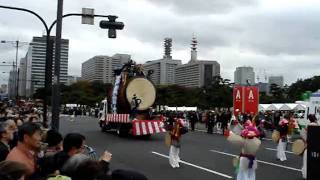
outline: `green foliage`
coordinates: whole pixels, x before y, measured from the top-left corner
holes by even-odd
[[[219,76],[215,76],[211,84],[205,87],[199,88],[198,87],[192,88],[183,87],[176,85],[166,85],[156,86],[157,94],[155,105],[182,106],[196,106],[202,109],[207,109],[215,107],[232,107],[232,88],[233,84],[228,79],[224,79]],[[79,104],[92,106],[106,97],[108,92],[112,89],[112,84],[104,84],[98,81],[92,82],[80,81],[69,86],[61,85],[62,104]],[[320,89],[320,76],[315,76],[306,80],[299,79],[289,87],[287,85],[281,88],[273,83],[270,87],[270,96],[262,92],[260,94],[260,103],[284,103],[293,102],[298,100],[302,100],[302,97],[307,97],[306,91],[314,92]],[[34,98],[41,99],[45,96],[45,92],[43,88],[36,90]]]
[[[84,81],[80,81],[78,82],[73,84],[69,86],[63,85],[60,86],[61,94],[61,104],[77,104],[93,106],[98,102],[102,100],[107,96],[107,92],[112,88],[112,84],[103,84],[102,82],[96,81],[92,82]],[[34,98],[38,98],[43,99],[43,98],[45,94],[44,88],[40,88],[42,89],[38,89],[34,95]]]
[[[302,95],[307,91],[315,92],[316,91],[319,89],[320,89],[320,76],[314,76],[314,77],[303,80],[302,79],[298,79],[297,82],[293,83],[288,89],[288,97],[289,99],[298,100],[302,100]]]

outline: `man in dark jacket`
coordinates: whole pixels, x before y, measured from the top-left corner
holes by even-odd
[[[13,138],[13,130],[10,128],[9,123],[5,122],[0,122],[0,162],[5,160],[10,151],[9,140],[10,142]]]
[[[197,122],[197,118],[196,111],[195,113],[194,111],[190,113],[189,118],[191,126],[191,130],[194,131],[195,129],[195,123]]]
[[[215,116],[212,111],[209,111],[207,118],[207,124],[208,130],[207,128],[207,133],[212,134],[213,132],[213,128],[215,125]]]

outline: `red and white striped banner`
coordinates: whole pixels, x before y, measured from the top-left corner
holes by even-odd
[[[166,131],[163,127],[163,122],[159,120],[134,120],[132,121],[133,135],[137,136],[142,135],[153,134],[162,132],[166,132]]]
[[[126,123],[130,123],[129,114],[107,114],[106,122],[107,120],[107,122],[111,122]]]

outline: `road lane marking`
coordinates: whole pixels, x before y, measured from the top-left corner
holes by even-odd
[[[208,131],[197,129],[194,130],[197,131],[202,132],[206,132]]]
[[[295,168],[282,165],[269,162],[258,160],[256,161],[261,163],[270,165],[283,168],[287,169],[301,172],[301,169],[299,169]],[[234,157],[238,157],[238,155],[236,155],[232,154],[219,151],[215,150],[211,150],[209,151],[225,155]]]
[[[277,151],[277,149],[269,148],[265,148],[265,149],[273,151]],[[289,151],[285,151],[286,153],[295,154],[293,152]]]
[[[211,173],[224,177],[229,179],[233,178],[233,177],[219,172],[208,169],[194,164],[181,160],[180,159],[180,163],[181,163],[197,168]],[[169,156],[156,152],[152,151],[151,153],[152,153],[159,156],[169,159]]]

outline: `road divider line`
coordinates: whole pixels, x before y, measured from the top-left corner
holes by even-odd
[[[269,165],[279,167],[286,169],[297,171],[301,172],[301,169],[299,169],[295,168],[282,165],[273,163],[260,160],[257,160],[257,162],[258,162]],[[227,153],[215,150],[211,150],[209,151],[225,155],[234,157],[238,157],[238,155]]]
[[[265,148],[265,149],[273,151],[277,151],[277,149],[269,148]],[[289,151],[285,151],[286,153],[295,154],[293,152]]]
[[[184,164],[200,169],[214,174],[230,179],[234,178],[233,177],[219,172],[211,170],[207,168],[202,167],[188,162],[181,160],[180,159],[180,163]],[[159,156],[169,159],[169,156],[156,152],[152,151],[151,153],[152,153]]]
[[[197,131],[202,132],[206,132],[208,131],[197,129],[194,130]]]

